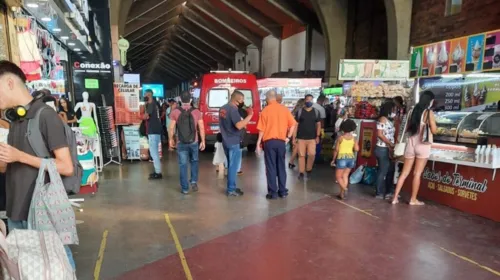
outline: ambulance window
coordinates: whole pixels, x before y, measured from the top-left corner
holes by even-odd
[[[229,101],[229,89],[215,88],[209,91],[208,98],[208,107],[213,108],[219,108],[228,103]]]
[[[244,102],[245,106],[249,107],[253,106],[252,92],[251,90],[243,89],[236,89],[239,91],[243,93],[244,95]]]

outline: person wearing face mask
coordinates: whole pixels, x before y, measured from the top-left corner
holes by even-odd
[[[299,179],[304,179],[306,173],[311,174],[316,153],[316,145],[319,143],[321,135],[321,119],[319,111],[313,108],[313,96],[309,94],[305,96],[305,106],[297,112],[296,119],[298,126],[294,134],[292,141],[292,145],[298,145],[299,163]],[[306,155],[307,157],[307,168],[306,165]]]
[[[376,184],[376,192],[375,197],[379,199],[391,199],[394,190],[393,185],[393,181],[394,171],[390,169],[394,167],[391,159],[395,141],[395,127],[392,120],[396,115],[395,110],[395,102],[389,101],[381,105],[377,125],[377,141],[374,153],[376,157],[378,165],[378,170]]]
[[[162,179],[162,168],[159,151],[159,146],[161,143],[161,137],[163,129],[160,117],[160,110],[159,106],[157,102],[153,97],[153,92],[149,89],[145,90],[145,95],[144,99],[146,107],[146,112],[144,118],[147,124],[147,132],[149,143],[149,150],[151,157],[153,160],[154,172],[149,175],[149,179],[153,180]]]

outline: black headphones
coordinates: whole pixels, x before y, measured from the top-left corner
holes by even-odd
[[[33,95],[34,98],[27,105],[23,106],[21,105],[5,110],[5,117],[8,121],[13,122],[21,120],[25,118],[31,106],[36,100],[41,99],[44,95],[43,93],[39,92],[34,92]]]

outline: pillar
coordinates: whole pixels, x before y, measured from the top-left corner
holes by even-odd
[[[388,59],[403,60],[409,59],[410,38],[412,11],[412,0],[385,0],[388,29]]]
[[[120,61],[120,52],[118,46],[118,40],[120,39],[120,35],[126,35],[123,34],[129,11],[134,0],[110,0],[110,20],[111,30],[112,52],[112,59],[115,61]],[[123,67],[119,63],[114,66],[114,82],[121,82],[122,80]]]
[[[348,7],[348,0],[311,0],[316,13],[320,22],[323,33],[325,44],[325,56],[326,60],[325,75],[325,80],[329,85],[338,83],[338,64],[341,59],[345,58],[346,48],[347,25]]]

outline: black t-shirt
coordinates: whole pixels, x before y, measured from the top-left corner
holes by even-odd
[[[313,107],[312,110],[308,111],[303,108],[300,114],[300,119],[297,117],[299,116],[298,112],[296,118],[298,123],[297,134],[297,139],[307,140],[311,140],[316,138],[317,134],[316,123],[320,121],[319,117],[318,119],[319,114]]]
[[[160,118],[159,107],[155,100],[151,103],[147,104],[146,111],[148,113],[149,117],[147,124],[148,124],[148,129],[147,131],[148,135],[155,134],[162,134],[162,129],[163,131],[162,124]]]

